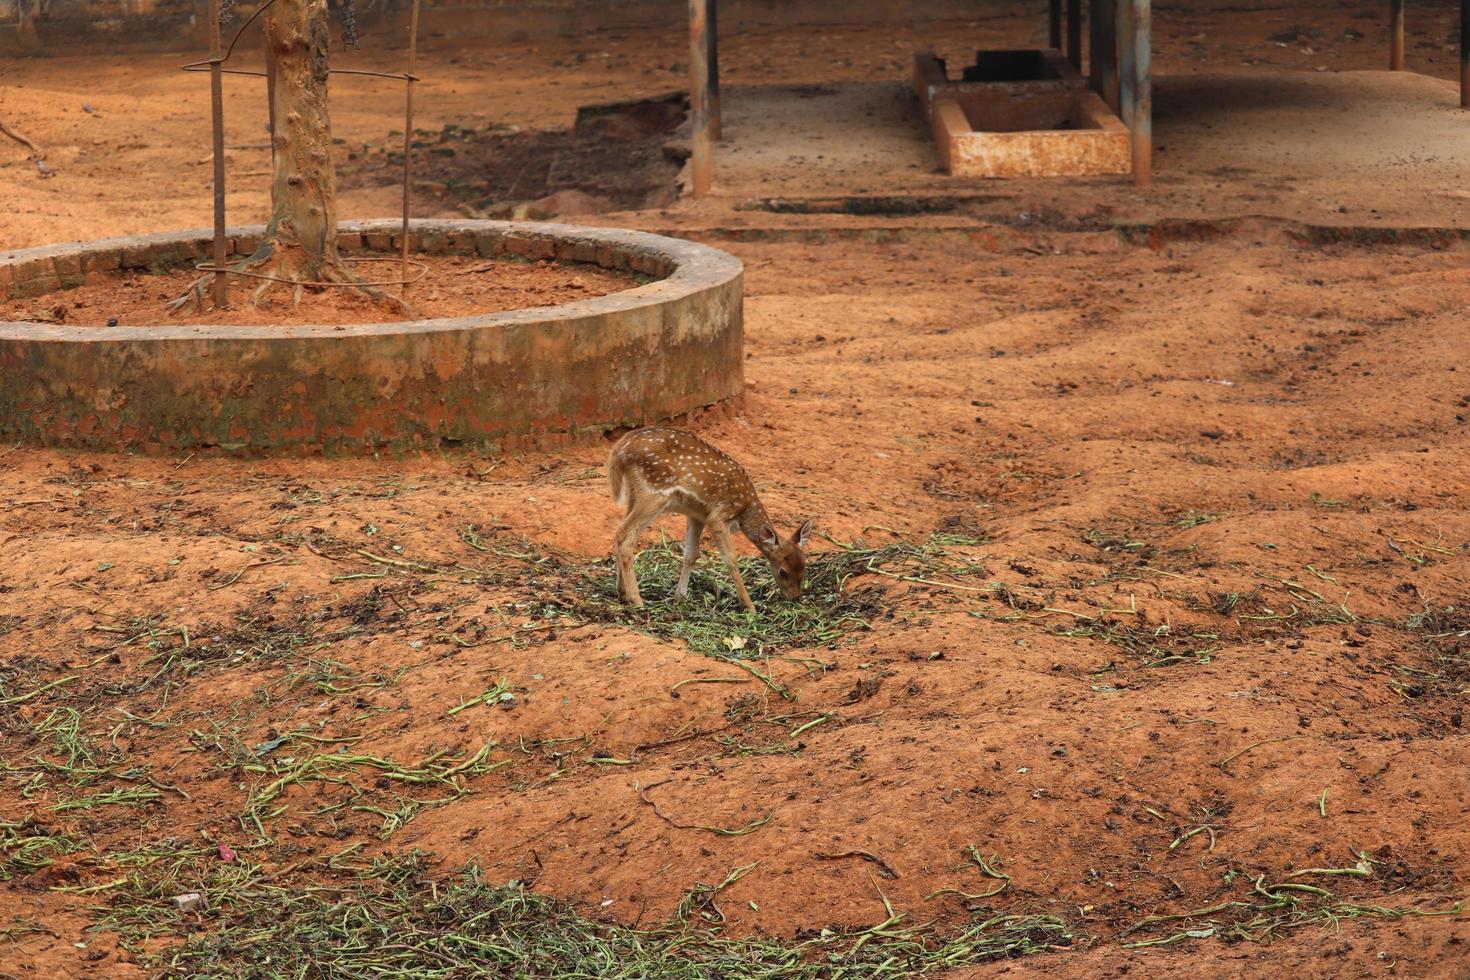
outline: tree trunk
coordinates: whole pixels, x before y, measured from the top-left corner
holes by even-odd
[[[273,71],[272,130],[273,165],[272,212],[262,244],[252,255],[233,266],[233,273],[254,277],[259,283],[248,299],[254,306],[276,285],[294,286],[291,302],[298,303],[306,289],[333,285],[353,289],[412,317],[414,309],[402,298],[390,296],[354,275],[338,253],[333,148],[328,106],[329,48],[330,27],[327,0],[275,0],[264,20],[266,41],[269,48],[268,71]],[[204,301],[202,287],[207,275],[169,305],[175,310],[191,302],[202,312]]]
[[[336,247],[335,177],[327,96],[329,28],[327,0],[276,0],[265,19],[265,34],[275,56],[274,154],[273,209],[265,241],[274,248],[273,265],[276,274],[302,281],[337,281],[342,270]]]

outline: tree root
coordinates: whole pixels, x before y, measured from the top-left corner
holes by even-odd
[[[249,294],[247,301],[250,306],[257,307],[272,288],[278,286],[293,286],[292,306],[298,308],[307,288],[347,288],[392,309],[408,319],[417,318],[417,312],[407,300],[390,294],[375,286],[362,283],[341,260],[324,265],[318,274],[321,278],[305,279],[295,274],[299,270],[288,267],[289,263],[276,255],[276,248],[270,243],[265,243],[251,255],[231,266],[231,271],[262,280]],[[199,277],[179,296],[165,305],[170,312],[177,311],[192,303],[195,314],[202,314],[206,308],[206,285],[211,282],[216,272],[210,271]]]

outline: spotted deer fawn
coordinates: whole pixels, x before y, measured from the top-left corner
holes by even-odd
[[[612,497],[628,511],[614,538],[619,599],[638,607],[643,605],[634,569],[637,537],[652,521],[669,512],[687,517],[682,566],[675,595],[687,596],[691,570],[699,554],[702,532],[708,527],[731,575],[741,603],[750,612],[756,611],[740,575],[732,532],[738,528],[770,563],[781,592],[790,600],[800,599],[805,571],[805,548],[813,521],[805,521],[792,538],[781,542],[744,468],[725,453],[684,430],[647,427],[627,434],[612,448],[607,468]]]

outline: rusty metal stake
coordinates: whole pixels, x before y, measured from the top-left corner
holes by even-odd
[[[691,167],[693,195],[701,198],[709,193],[711,185],[711,134],[710,117],[711,103],[708,29],[709,25],[708,11],[711,0],[689,0],[690,36],[691,108],[693,130]]]
[[[1049,20],[1048,28],[1049,46],[1054,49],[1060,50],[1062,45],[1062,0],[1049,0],[1048,16]]]
[[[1460,107],[1465,108],[1470,108],[1470,0],[1461,0],[1460,7]]]
[[[708,56],[710,104],[710,129],[712,142],[722,141],[722,114],[718,49],[718,0],[708,0],[708,26],[706,35]]]
[[[222,83],[222,47],[218,0],[208,0],[207,11],[210,35],[211,95],[214,200],[213,204],[214,220],[213,262],[215,269],[213,289],[215,307],[222,310],[229,305],[228,278],[225,269],[228,249],[226,239],[224,129]]]
[[[411,165],[413,133],[415,72],[416,68],[416,51],[419,15],[419,0],[413,0],[410,21],[408,67],[405,75],[406,85],[403,178],[403,205],[401,239],[401,277],[404,281],[400,294],[406,298],[408,290],[409,232],[412,170]]]
[[[1135,56],[1135,31],[1133,3],[1129,0],[1121,0],[1116,12],[1116,29],[1119,40],[1118,45],[1119,62],[1118,71],[1119,99],[1118,115],[1126,126],[1131,129],[1134,106]]]
[[[1132,139],[1134,182],[1138,188],[1149,188],[1152,182],[1152,100],[1151,77],[1151,0],[1121,0],[1131,7],[1131,36],[1125,38],[1123,43],[1132,45],[1131,91],[1132,95]]]
[[[1066,54],[1073,67],[1080,71],[1082,64],[1082,50],[1081,35],[1082,27],[1081,0],[1067,0],[1067,45]]]
[[[274,174],[276,158],[276,109],[275,98],[277,78],[276,56],[273,45],[267,37],[265,48],[266,79],[268,106],[268,127],[270,136],[272,169]]]
[[[1390,46],[1390,70],[1397,71],[1403,70],[1405,66],[1405,0],[1391,0]]]

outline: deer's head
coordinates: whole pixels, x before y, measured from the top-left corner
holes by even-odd
[[[779,589],[784,597],[793,601],[801,598],[806,569],[805,548],[813,526],[813,520],[809,519],[802,523],[793,536],[783,541],[778,536],[774,529],[768,525],[763,527],[757,543],[770,564]]]

